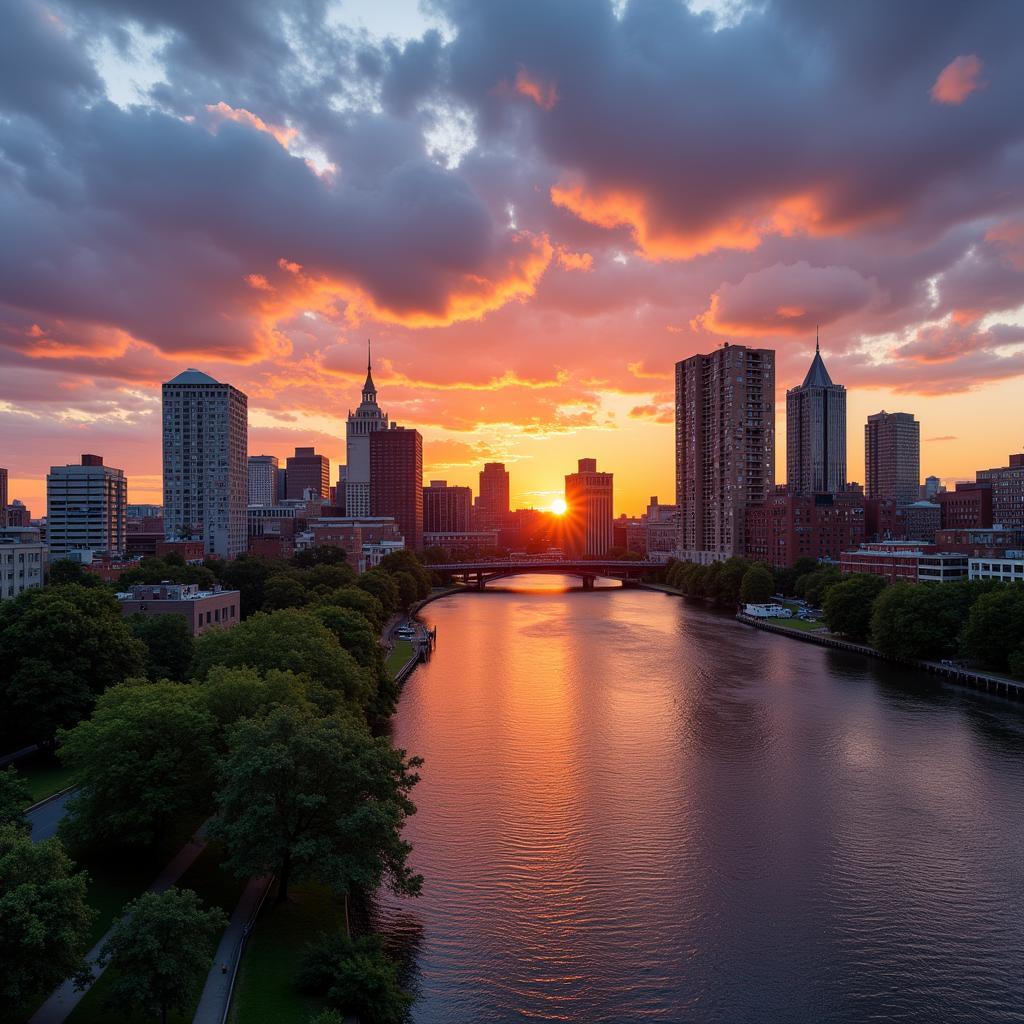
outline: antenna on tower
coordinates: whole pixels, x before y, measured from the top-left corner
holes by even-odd
[[[816,325],[816,354],[820,353],[819,332],[819,325]]]
[[[369,373],[371,370],[371,341],[368,337],[367,341],[368,361],[367,368]]]

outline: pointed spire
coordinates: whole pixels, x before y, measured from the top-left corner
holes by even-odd
[[[819,329],[819,325],[816,325],[816,354],[820,354]]]
[[[833,383],[826,369],[820,353],[820,341],[819,330],[816,325],[815,355],[802,386],[817,386],[832,387]]]
[[[367,338],[367,373],[363,388],[363,402],[375,402],[376,398],[376,389],[372,377],[371,342]]]
[[[368,357],[367,368],[368,376],[371,372],[371,367],[372,363],[371,358],[371,339],[367,338],[367,349]]]

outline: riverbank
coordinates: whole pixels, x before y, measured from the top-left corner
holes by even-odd
[[[1018,700],[1024,700],[1024,682],[1000,675],[932,661],[899,659],[883,654],[871,646],[846,640],[828,633],[812,632],[765,621],[740,612],[736,614],[736,620],[759,629],[787,636],[794,639],[863,655],[926,671],[959,685],[996,694]]]

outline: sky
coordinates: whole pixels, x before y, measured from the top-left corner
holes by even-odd
[[[1024,63],[1019,59],[1024,3],[912,0],[825,4],[810,0],[617,0],[264,0],[73,0],[0,0],[0,465],[10,469],[10,494],[43,513],[46,469],[95,452],[128,473],[131,502],[160,501],[160,383],[193,365],[249,395],[249,453],[279,455],[310,444],[343,463],[345,415],[358,404],[370,337],[381,404],[393,419],[424,434],[425,478],[474,484],[483,461],[507,463],[515,505],[548,506],[581,456],[615,473],[616,512],[639,513],[650,495],[673,499],[673,362],[730,341],[777,350],[777,474],[785,480],[785,389],[801,382],[813,353],[816,325],[831,377],[848,388],[848,475],[863,479],[863,420],[877,410],[913,412],[922,423],[922,474],[962,480],[1024,448],[1020,409],[1024,388]]]

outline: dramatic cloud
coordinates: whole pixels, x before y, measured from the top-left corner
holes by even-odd
[[[469,482],[473,460],[497,453],[515,464],[527,490],[549,490],[585,444],[622,458],[616,494],[671,492],[672,363],[731,337],[777,346],[779,392],[804,372],[812,331],[821,324],[833,375],[847,384],[931,396],[966,392],[1024,375],[1024,122],[1019,113],[1024,4],[918,0],[832,4],[787,0],[732,6],[724,19],[672,0],[520,0],[513,4],[428,0],[414,26],[381,9],[387,39],[347,24],[348,6],[306,0],[196,4],[169,0],[25,0],[7,5],[0,49],[0,442],[22,481],[76,455],[84,429],[138,480],[156,480],[159,382],[196,364],[249,393],[255,443],[291,447],[306,434],[341,460],[345,412],[357,399],[366,336],[374,336],[383,398],[395,417],[425,430],[429,464]],[[992,409],[994,442],[1006,448],[1012,415]]]

